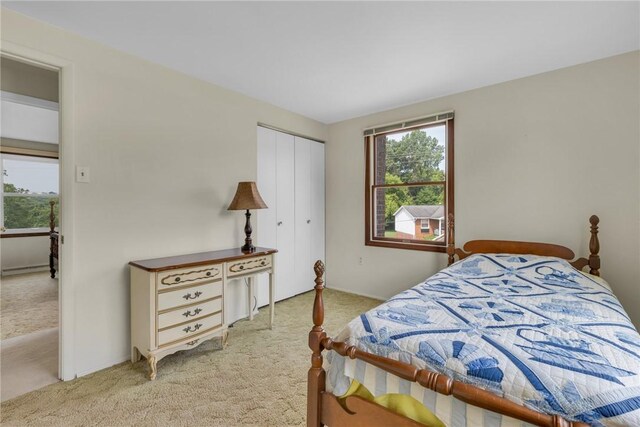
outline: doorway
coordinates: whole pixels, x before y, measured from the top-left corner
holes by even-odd
[[[1,400],[6,400],[58,381],[59,376],[60,308],[60,287],[58,254],[60,215],[60,157],[59,70],[2,54],[0,58],[0,101],[2,105],[2,124],[0,132],[0,180],[2,195],[0,202],[1,251],[0,264],[1,281],[0,286],[0,352],[2,383]]]

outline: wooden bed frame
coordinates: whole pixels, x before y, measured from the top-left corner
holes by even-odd
[[[59,260],[58,255],[59,233],[55,229],[55,200],[50,200],[50,224],[49,222],[50,229],[50,246],[49,263],[51,278],[55,278],[56,271],[54,263],[54,259]]]
[[[327,335],[322,326],[324,321],[323,288],[324,263],[317,261],[314,266],[315,275],[315,297],[313,311],[313,327],[309,334],[309,346],[312,351],[311,366],[308,372],[307,427],[315,427],[326,425],[333,427],[345,426],[354,427],[376,426],[417,427],[424,425],[357,396],[347,397],[341,405],[336,396],[325,391],[326,372],[323,368],[323,350],[332,350],[341,355],[366,362],[408,381],[415,382],[440,394],[451,395],[468,404],[536,425],[550,427],[588,427],[585,423],[568,421],[559,416],[538,412],[472,385],[454,380],[444,375],[360,350],[343,342],[335,341]],[[486,253],[528,254],[557,257],[571,261],[575,256],[573,251],[563,246],[543,243],[492,240],[469,241],[461,249],[454,246],[454,216],[449,214],[447,251],[449,266],[455,261],[455,257],[462,259],[473,254]],[[578,271],[589,265],[591,275],[599,275],[600,264],[598,232],[599,218],[593,214],[589,220],[591,225],[590,254],[588,258],[580,258],[570,262]]]

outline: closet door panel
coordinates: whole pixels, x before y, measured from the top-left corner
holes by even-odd
[[[314,283],[310,280],[312,268],[311,253],[311,185],[311,141],[303,138],[295,137],[295,144],[295,247],[296,293],[301,293],[313,288]]]
[[[313,141],[311,143],[311,205],[311,262],[314,263],[318,260],[325,261],[325,144]],[[315,276],[311,270],[310,275],[312,281]]]
[[[268,207],[267,209],[254,210],[257,214],[257,233],[256,246],[274,248],[278,248],[277,235],[277,202],[276,195],[277,191],[276,158],[276,131],[262,127],[257,127],[257,186],[260,194]],[[268,305],[269,300],[268,279],[268,275],[262,274],[258,276],[255,292],[257,297],[258,307]]]
[[[276,206],[277,248],[279,252],[276,256],[276,301],[296,295],[295,278],[295,266],[293,261],[295,257],[295,207],[294,203],[295,185],[295,153],[294,136],[276,131]]]

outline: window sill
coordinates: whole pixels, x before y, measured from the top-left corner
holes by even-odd
[[[400,241],[384,240],[366,240],[365,243],[366,246],[373,246],[389,248],[412,250],[431,252],[446,253],[446,244],[431,244],[413,243],[409,242],[405,243]]]
[[[49,236],[51,232],[46,229],[31,229],[33,230],[25,229],[17,229],[15,230],[7,230],[1,233],[0,234],[0,238],[9,238],[30,237]]]

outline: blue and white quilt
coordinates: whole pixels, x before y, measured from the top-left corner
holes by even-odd
[[[604,280],[579,272],[562,259],[525,255],[473,255],[445,269],[418,285],[397,295],[386,302],[353,320],[337,338],[366,351],[439,372],[458,380],[476,385],[536,410],[599,426],[640,426],[640,337],[621,305]]]

